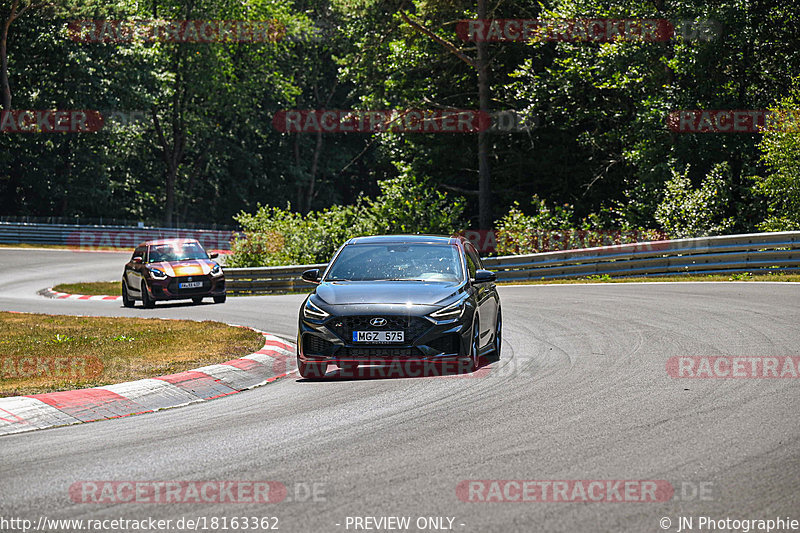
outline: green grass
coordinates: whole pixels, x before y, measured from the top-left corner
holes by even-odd
[[[99,386],[180,372],[241,357],[259,350],[263,345],[263,336],[249,329],[229,326],[218,322],[137,318],[86,317],[0,312],[0,396],[22,395]]]
[[[53,290],[64,293],[86,295],[98,295],[121,296],[121,281],[109,281],[107,282],[90,282],[70,283],[60,284],[53,287]]]

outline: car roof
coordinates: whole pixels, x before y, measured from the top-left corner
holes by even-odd
[[[440,235],[402,235],[381,235],[358,237],[353,238],[347,241],[346,244],[400,244],[419,243],[430,244],[449,244],[454,245],[462,240],[461,236],[454,236],[452,237]]]
[[[174,238],[172,239],[160,239],[142,242],[137,247],[156,245],[176,244],[193,243],[200,244],[196,239],[184,238]]]

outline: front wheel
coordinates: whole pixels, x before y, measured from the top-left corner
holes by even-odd
[[[141,288],[142,296],[142,304],[144,308],[151,309],[155,307],[155,302],[149,294],[147,287],[145,282],[142,282]]]
[[[465,358],[462,360],[464,369],[468,372],[473,372],[479,368],[479,352],[480,330],[479,322],[477,316],[476,316],[473,323],[473,329],[472,342],[470,348],[469,358]]]
[[[226,295],[224,294],[220,296],[214,296],[213,299],[214,303],[221,304],[221,303],[225,303],[226,299]]]
[[[298,357],[297,361],[298,371],[303,378],[311,379],[324,377],[327,371],[328,364],[324,362],[304,362]]]
[[[124,307],[128,308],[132,308],[135,304],[135,300],[131,299],[129,294],[126,282],[122,280],[122,300]]]
[[[496,326],[495,337],[493,345],[493,355],[496,360],[499,360],[501,351],[502,343],[502,315],[501,310],[499,307],[497,311]]]

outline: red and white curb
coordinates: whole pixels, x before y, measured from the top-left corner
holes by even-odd
[[[46,297],[56,299],[83,300],[106,300],[117,301],[122,300],[122,296],[98,295],[88,295],[72,294],[56,291],[51,288],[47,288],[40,291],[37,293]]]
[[[294,345],[276,336],[259,331],[264,337],[264,346],[259,351],[238,359],[175,374],[94,388],[5,398],[0,398],[0,435],[19,433],[39,429],[121,417],[171,408],[214,399],[257,387],[289,375],[296,370]]]

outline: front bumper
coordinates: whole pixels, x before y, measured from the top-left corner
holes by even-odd
[[[190,299],[196,297],[220,296],[225,294],[225,276],[214,277],[209,275],[194,275],[196,276],[172,277],[168,277],[165,279],[147,279],[147,287],[152,299],[157,301],[168,300]],[[187,281],[198,282],[202,282],[203,286],[198,288],[184,289],[179,288],[179,284]]]
[[[303,362],[390,364],[400,361],[418,362],[451,361],[466,358],[470,352],[471,328],[471,313],[465,313],[462,318],[446,321],[435,321],[424,315],[413,315],[371,311],[367,314],[334,315],[323,320],[312,320],[303,318],[301,309],[298,332],[298,359]],[[405,338],[405,343],[370,344],[352,342],[352,330],[392,330],[403,329]],[[387,318],[387,326],[380,328],[369,326],[367,320],[376,317]]]

